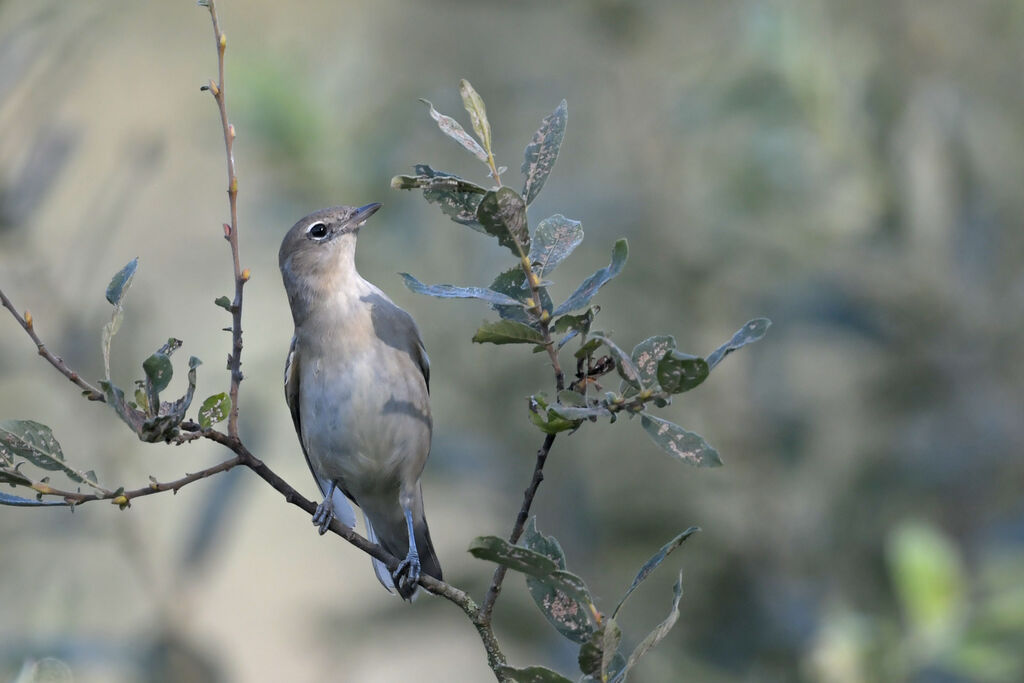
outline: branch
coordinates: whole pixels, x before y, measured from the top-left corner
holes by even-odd
[[[35,332],[33,319],[30,312],[26,311],[24,317],[16,309],[1,289],[0,298],[4,307],[8,309],[37,346],[38,354],[44,358],[55,368],[71,381],[82,389],[89,400],[105,402],[104,394],[95,387],[84,380],[64,362],[62,358],[49,351]]]
[[[231,379],[229,393],[231,405],[228,421],[228,435],[238,438],[238,402],[239,386],[243,378],[241,370],[242,333],[241,322],[243,287],[249,276],[248,269],[242,270],[240,266],[238,235],[237,206],[238,179],[236,174],[233,153],[235,130],[228,117],[225,95],[224,58],[226,47],[226,35],[220,29],[214,0],[205,0],[204,4],[209,8],[218,56],[218,81],[202,87],[211,92],[217,104],[222,124],[227,162],[228,192],[230,211],[230,224],[225,224],[225,236],[230,245],[233,264],[235,288],[234,298],[230,308],[232,316],[232,350],[228,358]]]
[[[555,439],[557,434],[548,434],[538,452],[533,477],[530,484],[524,492],[524,500],[512,530],[509,537],[509,543],[515,545],[521,536],[529,515],[530,509],[538,488],[544,478],[543,469],[548,455]],[[500,593],[503,581],[508,569],[502,565],[495,570],[481,609],[481,618],[484,623],[490,625],[494,605]]]

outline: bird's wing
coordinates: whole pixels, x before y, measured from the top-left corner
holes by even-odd
[[[388,346],[401,352],[407,353],[420,370],[429,394],[430,363],[417,326],[411,315],[391,301],[385,294],[374,286],[371,293],[360,299],[370,306],[370,313],[374,332],[380,341]]]
[[[316,481],[322,495],[326,496],[330,486],[330,482],[320,478],[314,470],[302,436],[300,405],[299,379],[301,375],[300,368],[300,356],[297,337],[293,337],[286,361],[284,380],[285,397],[291,413],[296,432],[308,466]],[[351,502],[340,488],[335,490],[332,500],[335,514],[341,522],[350,527],[355,527],[355,517]]]

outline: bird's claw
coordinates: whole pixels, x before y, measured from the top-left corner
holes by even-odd
[[[421,567],[417,551],[410,550],[405,559],[401,561],[392,575],[397,585],[415,585],[419,580],[421,572]]]
[[[334,517],[333,502],[331,497],[326,497],[316,509],[312,518],[312,523],[318,527],[318,534],[323,535],[328,531],[330,524]]]

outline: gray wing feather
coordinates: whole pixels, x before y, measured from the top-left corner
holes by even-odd
[[[298,350],[297,337],[293,337],[286,361],[284,376],[284,383],[285,397],[291,413],[295,429],[306,461],[323,496],[325,497],[330,484],[316,475],[311,462],[302,437],[299,384],[300,372],[300,355]],[[355,517],[351,502],[348,498],[340,489],[336,489],[332,498],[336,515],[340,521],[350,527],[355,527]]]

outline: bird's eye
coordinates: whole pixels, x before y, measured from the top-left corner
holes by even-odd
[[[327,234],[327,228],[325,224],[321,223],[316,223],[311,226],[307,229],[307,234],[313,238],[318,239],[324,238]]]

